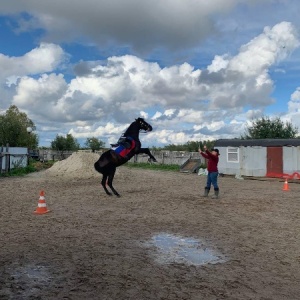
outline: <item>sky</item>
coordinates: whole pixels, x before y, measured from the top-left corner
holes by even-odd
[[[153,127],[153,132],[140,135],[143,147],[161,147],[172,144],[184,144],[190,141],[214,140],[240,137],[253,120],[265,116],[271,118],[280,117],[283,122],[290,122],[300,130],[300,0],[152,0],[148,1],[142,0],[55,0],[47,1],[31,0],[21,1],[12,0],[0,2],[0,114],[4,113],[11,105],[15,105],[35,123],[40,146],[48,147],[57,135],[72,134],[82,146],[88,138],[95,137],[108,144],[115,142],[135,118],[144,117]]]

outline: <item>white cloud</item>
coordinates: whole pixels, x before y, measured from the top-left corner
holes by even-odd
[[[162,113],[160,112],[156,112],[154,115],[154,117],[153,115],[151,119],[154,120],[155,120],[161,117],[162,115]]]
[[[275,63],[286,58],[289,53],[299,47],[299,41],[296,28],[290,22],[282,22],[272,27],[266,27],[263,33],[258,36],[242,47],[241,46],[240,53],[234,58],[233,58],[229,64],[229,70],[240,72],[248,76],[260,74],[263,72]]]
[[[62,75],[51,74],[47,75],[43,74],[37,79],[26,76],[21,78],[19,84],[17,85],[16,92],[12,103],[16,105],[21,109],[28,111],[37,120],[42,120],[44,117],[48,120],[55,120],[59,119],[64,120],[65,118],[65,113],[72,113],[64,111],[64,105],[61,100],[65,94],[67,90],[67,85]]]
[[[11,91],[15,90],[12,103],[27,112],[32,119],[44,128],[49,128],[50,121],[79,138],[98,136],[115,143],[117,137],[134,118],[141,116],[152,119],[156,130],[145,137],[147,142],[176,143],[184,143],[192,139],[206,139],[224,136],[233,137],[242,132],[244,123],[250,115],[256,115],[274,101],[270,96],[275,85],[269,74],[269,69],[285,58],[300,45],[296,30],[291,23],[283,22],[264,29],[263,33],[241,47],[239,52],[234,57],[228,54],[216,55],[211,63],[199,70],[189,63],[161,67],[158,63],[144,60],[133,55],[112,56],[105,61],[81,62],[74,69],[77,75],[68,81],[58,70],[67,56],[60,47],[53,44],[44,44],[20,57],[10,57],[2,55],[0,59],[0,66],[4,67],[13,66],[10,70],[1,75],[0,79]],[[295,92],[289,104],[291,110],[298,108],[298,92]],[[160,107],[150,114],[152,107]],[[12,80],[13,76],[17,77],[16,81]],[[10,79],[10,85],[6,84]],[[247,107],[246,113],[243,107]]]
[[[300,88],[299,86],[295,92],[293,92],[293,94],[291,96],[291,101],[298,102],[300,102]]]
[[[299,131],[300,129],[300,87],[298,87],[292,94],[289,102],[288,103],[288,111],[284,116],[288,122],[292,122],[292,124],[298,128]]]
[[[299,87],[292,93],[290,101],[288,103],[288,112],[291,113],[298,113],[300,118],[300,87]]]
[[[0,79],[12,77],[18,77],[26,75],[32,75],[41,73],[46,72],[50,72],[55,69],[65,61],[67,57],[60,46],[54,44],[50,44],[42,43],[40,46],[34,49],[22,56],[18,57],[10,57],[6,55],[0,54],[0,64],[1,70]]]
[[[169,109],[165,111],[164,114],[165,115],[168,117],[168,116],[172,116],[175,112],[175,109]]]
[[[212,64],[207,67],[207,69],[209,72],[210,73],[214,72],[218,72],[222,70],[222,69],[226,69],[228,67],[229,61],[226,59],[227,55],[222,56],[216,55],[213,61],[212,60]]]

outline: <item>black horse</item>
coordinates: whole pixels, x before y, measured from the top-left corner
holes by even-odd
[[[94,166],[96,170],[103,175],[101,183],[107,195],[113,195],[107,190],[106,183],[112,191],[116,196],[120,197],[120,195],[114,188],[112,184],[117,167],[125,163],[133,157],[134,155],[143,153],[149,155],[149,161],[157,162],[154,156],[153,156],[148,148],[141,148],[141,143],[139,139],[139,134],[142,129],[147,132],[152,131],[152,126],[146,122],[143,118],[138,118],[133,122],[132,122],[125,132],[120,138],[117,144],[111,144],[112,148],[103,153],[100,157],[98,161],[95,162]]]

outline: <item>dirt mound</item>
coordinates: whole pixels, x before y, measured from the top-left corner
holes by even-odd
[[[64,160],[56,162],[52,167],[45,171],[45,176],[56,177],[70,177],[89,178],[96,177],[100,175],[99,173],[95,171],[94,167],[94,163],[98,160],[100,154],[94,153],[74,152],[71,156]]]

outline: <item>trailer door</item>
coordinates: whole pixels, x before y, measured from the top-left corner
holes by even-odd
[[[277,175],[279,176],[283,174],[283,148],[281,147],[267,147],[267,174],[272,174]]]

